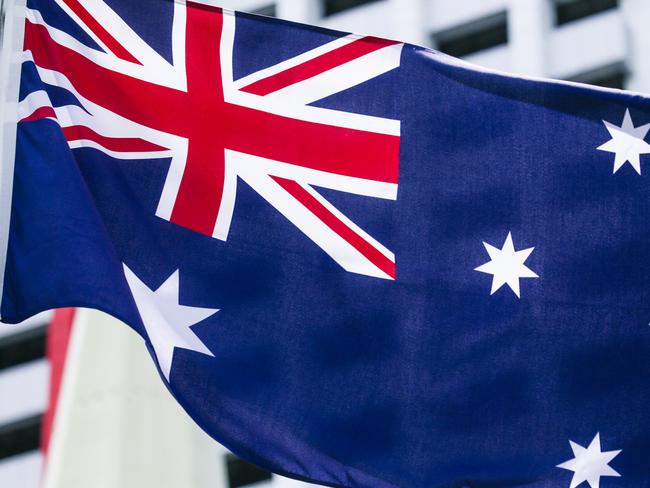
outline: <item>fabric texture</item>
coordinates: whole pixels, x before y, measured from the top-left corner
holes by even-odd
[[[568,487],[578,481],[595,488],[650,487],[650,201],[648,197],[650,100],[639,94],[509,76],[475,68],[432,50],[217,9],[187,2],[109,0],[97,12],[71,1],[29,0],[10,234],[1,308],[3,321],[18,322],[44,309],[91,306],[121,319],[143,336],[169,390],[203,429],[242,458],[284,475],[337,487],[424,488]],[[114,15],[124,24],[101,21]]]

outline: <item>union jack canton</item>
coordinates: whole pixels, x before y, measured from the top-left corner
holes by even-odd
[[[59,123],[70,148],[91,147],[119,159],[171,158],[171,163],[155,214],[162,219],[223,241],[227,240],[235,206],[239,177],[347,271],[388,279],[395,279],[395,255],[357,225],[314,190],[315,186],[371,197],[395,200],[397,195],[400,121],[313,106],[309,105],[399,67],[402,44],[373,37],[347,35],[236,80],[233,76],[233,48],[237,23],[234,12],[192,2],[174,4],[171,63],[154,50],[105,3],[63,0],[55,2],[100,48],[89,47],[62,30],[49,26],[38,9],[26,10],[25,55],[34,62],[43,82],[69,90],[80,104],[54,107],[45,90],[34,91],[20,103],[21,121],[50,117]]]

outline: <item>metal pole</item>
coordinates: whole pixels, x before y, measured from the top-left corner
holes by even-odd
[[[0,50],[2,49],[3,45],[4,32],[5,16],[5,0],[0,0]]]

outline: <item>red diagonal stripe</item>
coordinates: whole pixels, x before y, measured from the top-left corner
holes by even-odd
[[[242,91],[263,96],[274,92],[286,87],[305,80],[387,46],[398,44],[397,42],[374,37],[365,37],[286,70],[253,83],[241,89]]]
[[[139,138],[112,138],[100,135],[88,127],[82,126],[70,126],[62,129],[65,137],[67,141],[88,140],[96,142],[106,149],[118,152],[153,152],[166,150],[167,149]]]
[[[271,177],[284,189],[327,225],[331,229],[369,260],[374,265],[393,279],[396,279],[396,268],[395,263],[388,258],[344,223],[334,214],[295,181],[289,180],[275,176]]]
[[[134,57],[92,16],[80,2],[79,0],[64,0],[64,2],[82,21],[101,41],[114,55],[123,60],[135,63],[142,64]]]
[[[50,117],[57,119],[56,114],[53,108],[48,106],[44,106],[38,108],[31,114],[24,118],[19,121],[22,122],[26,122],[38,120]]]

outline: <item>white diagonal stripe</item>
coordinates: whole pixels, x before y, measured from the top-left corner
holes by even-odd
[[[402,44],[384,47],[300,82],[288,86],[265,96],[266,99],[278,100],[284,103],[305,105],[343,91],[375,78],[398,67],[400,63]]]
[[[292,223],[342,267],[349,272],[385,279],[393,279],[377,267],[349,243],[335,232],[286,191],[269,176],[248,167],[240,169],[239,176],[252,188],[265,199]]]
[[[282,62],[251,74],[234,82],[234,88],[239,90],[251,84],[282,72],[311,60],[342,47],[358,40],[361,36],[353,35],[349,35],[335,40]]]
[[[110,35],[126,50],[136,59],[149,69],[168,69],[170,65],[159,53],[152,48],[118,15],[102,0],[84,0],[83,6],[93,18],[95,18]],[[62,4],[63,0],[56,0],[58,4]]]
[[[235,14],[230,11],[224,10],[221,46],[221,66],[224,89],[224,97],[228,102],[281,116],[304,121],[389,135],[400,136],[400,121],[383,118],[304,105],[288,104],[283,100],[275,100],[257,95],[240,91],[236,88],[242,79],[233,84],[232,57],[235,33]],[[360,36],[350,35],[332,42],[340,43],[333,46],[329,42],[329,51],[360,38]],[[362,76],[360,82],[369,80],[376,75]],[[253,80],[257,73],[246,78]],[[271,68],[267,68],[266,72],[271,74]],[[394,68],[400,66],[398,61]]]
[[[391,261],[395,263],[395,256],[392,252],[358,226],[348,218],[321,195],[308,185],[298,182],[302,188],[306,191],[322,205],[356,234],[359,236]]]

